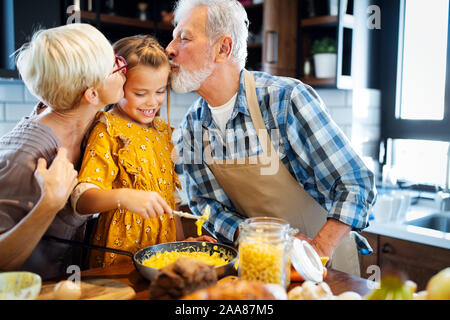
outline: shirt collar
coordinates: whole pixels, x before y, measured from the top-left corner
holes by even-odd
[[[235,104],[231,117],[233,119],[240,113],[245,115],[250,116],[246,96],[244,84],[243,69],[240,74],[240,80],[239,85],[238,92]],[[202,125],[206,128],[212,128],[213,124],[211,111],[210,111],[207,103],[203,98],[201,101],[200,119],[202,119]]]

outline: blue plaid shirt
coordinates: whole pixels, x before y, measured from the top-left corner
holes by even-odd
[[[255,79],[257,96],[263,119],[268,130],[279,129],[280,139],[272,141],[282,162],[297,181],[328,213],[328,218],[333,218],[351,226],[354,231],[360,231],[368,226],[368,215],[376,197],[374,176],[352,148],[347,138],[331,118],[322,100],[312,88],[295,79],[283,77],[277,77],[261,72],[252,72]],[[223,242],[233,242],[236,229],[245,218],[239,214],[221,187],[206,163],[203,151],[202,137],[205,133],[210,142],[214,157],[223,160],[235,159],[262,154],[262,149],[256,137],[256,132],[251,119],[246,98],[243,79],[243,72],[241,72],[240,85],[231,119],[226,123],[226,137],[222,136],[214,122],[206,101],[201,98],[192,105],[178,130],[174,132],[174,143],[178,153],[177,172],[184,175],[185,185],[191,211],[199,216],[208,203],[212,209],[209,221],[205,228]],[[370,253],[370,247],[364,238],[356,236],[360,252]]]

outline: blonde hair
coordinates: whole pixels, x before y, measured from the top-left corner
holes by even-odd
[[[40,30],[34,34],[31,41],[17,51],[16,63],[20,74],[26,86],[32,94],[56,111],[67,111],[73,109],[80,101],[85,91],[89,88],[100,88],[109,74],[114,70],[114,52],[112,46],[102,33],[89,24],[70,24],[50,29]]]
[[[151,67],[156,69],[162,67],[167,67],[170,73],[170,64],[169,59],[164,49],[154,37],[149,35],[136,35],[121,39],[114,44],[113,47],[116,54],[123,57],[127,62],[129,70],[140,65]],[[167,106],[167,116],[169,125],[170,127],[170,119],[169,115],[170,107],[170,81],[168,81],[167,94],[167,98],[166,102]],[[160,113],[158,110],[157,117]]]
[[[134,36],[126,37],[114,43],[113,47],[116,54],[123,57],[127,62],[129,70],[139,65],[143,65],[158,68],[162,66],[167,66],[170,70],[170,65],[168,57],[164,49],[154,37],[149,35],[136,35]]]

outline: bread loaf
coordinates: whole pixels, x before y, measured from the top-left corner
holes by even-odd
[[[209,287],[217,283],[217,276],[214,267],[194,259],[184,257],[180,257],[177,261],[160,269],[158,273],[152,281],[149,290],[150,299],[161,300],[167,300],[178,299],[197,290]]]
[[[208,288],[200,290],[185,296],[181,300],[275,300],[275,296],[269,290],[264,283],[257,281],[236,280],[232,281],[222,282]]]

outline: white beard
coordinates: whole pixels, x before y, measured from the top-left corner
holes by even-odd
[[[174,91],[178,93],[186,93],[198,90],[203,82],[212,74],[212,68],[207,66],[200,70],[196,71],[187,71],[183,69],[180,65],[176,65],[180,70],[176,73],[172,73],[171,78],[171,86]]]

